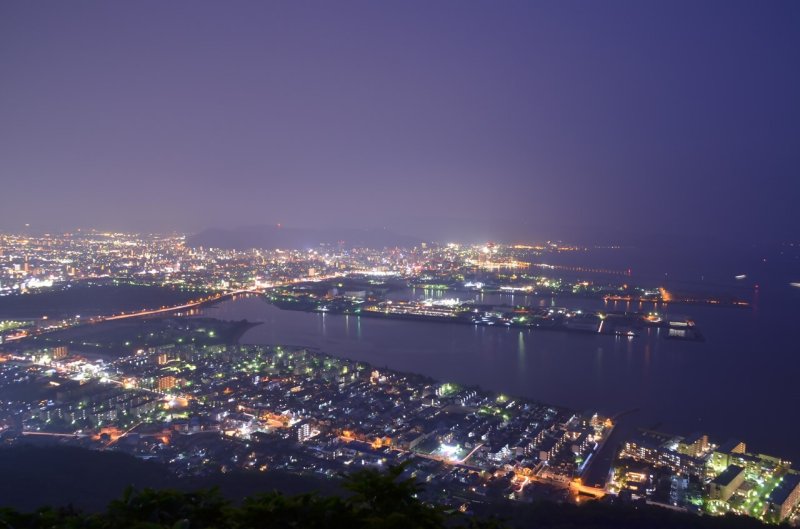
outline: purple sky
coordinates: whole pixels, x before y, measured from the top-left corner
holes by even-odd
[[[117,1],[37,2],[5,0],[0,7],[0,229],[17,230],[26,222],[43,229],[71,229],[78,226],[112,229],[188,230],[281,222],[297,226],[383,226],[424,237],[430,234],[477,232],[500,238],[503,231],[533,238],[586,233],[687,232],[733,237],[798,237],[800,224],[800,1],[575,2],[460,1],[283,2]]]

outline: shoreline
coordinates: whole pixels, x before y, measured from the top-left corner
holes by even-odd
[[[367,309],[352,311],[345,309],[329,309],[323,310],[308,304],[293,305],[288,303],[274,300],[264,296],[265,301],[282,310],[311,313],[351,316],[362,316],[381,319],[443,324],[453,324],[526,330],[558,331],[568,333],[591,335],[618,336],[632,339],[638,337],[641,332],[653,328],[666,330],[668,334],[661,338],[694,342],[705,342],[705,336],[692,326],[688,335],[669,335],[669,329],[675,329],[666,322],[646,323],[640,318],[644,313],[634,312],[608,311],[605,318],[623,320],[614,322],[610,329],[604,331],[602,323],[598,324],[598,329],[575,327],[569,325],[568,321],[552,321],[548,324],[489,321],[477,321],[468,313],[455,313],[451,316],[436,316],[421,314],[391,312]],[[503,306],[512,310],[513,306]],[[478,306],[486,309],[490,306]]]

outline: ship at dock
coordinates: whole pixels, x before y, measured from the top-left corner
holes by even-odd
[[[477,304],[472,301],[462,301],[456,298],[444,298],[402,301],[395,300],[369,301],[363,299],[338,297],[333,299],[317,300],[305,296],[271,299],[272,303],[283,309],[423,322],[467,324],[477,326],[557,331],[574,333],[610,335],[631,338],[637,337],[653,328],[660,329],[659,336],[670,339],[696,341],[704,339],[689,317],[675,317],[667,318],[653,312],[591,311],[561,307],[494,305]]]

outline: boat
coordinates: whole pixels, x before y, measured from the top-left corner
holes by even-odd
[[[735,278],[737,280],[742,280],[746,278],[747,276],[744,274],[740,274],[742,275],[736,275]]]

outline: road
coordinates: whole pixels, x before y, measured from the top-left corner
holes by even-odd
[[[144,317],[175,312],[193,308],[206,304],[216,302],[220,300],[242,294],[262,294],[271,289],[304,282],[318,282],[343,277],[347,274],[334,274],[334,275],[297,278],[291,280],[267,284],[260,288],[254,288],[240,289],[233,291],[218,293],[208,297],[182,304],[156,309],[146,309],[135,312],[93,317],[87,320],[76,321],[69,324],[65,322],[63,327],[57,327],[29,334],[8,336],[4,339],[6,343],[61,330],[81,325],[102,323],[103,322]]]

